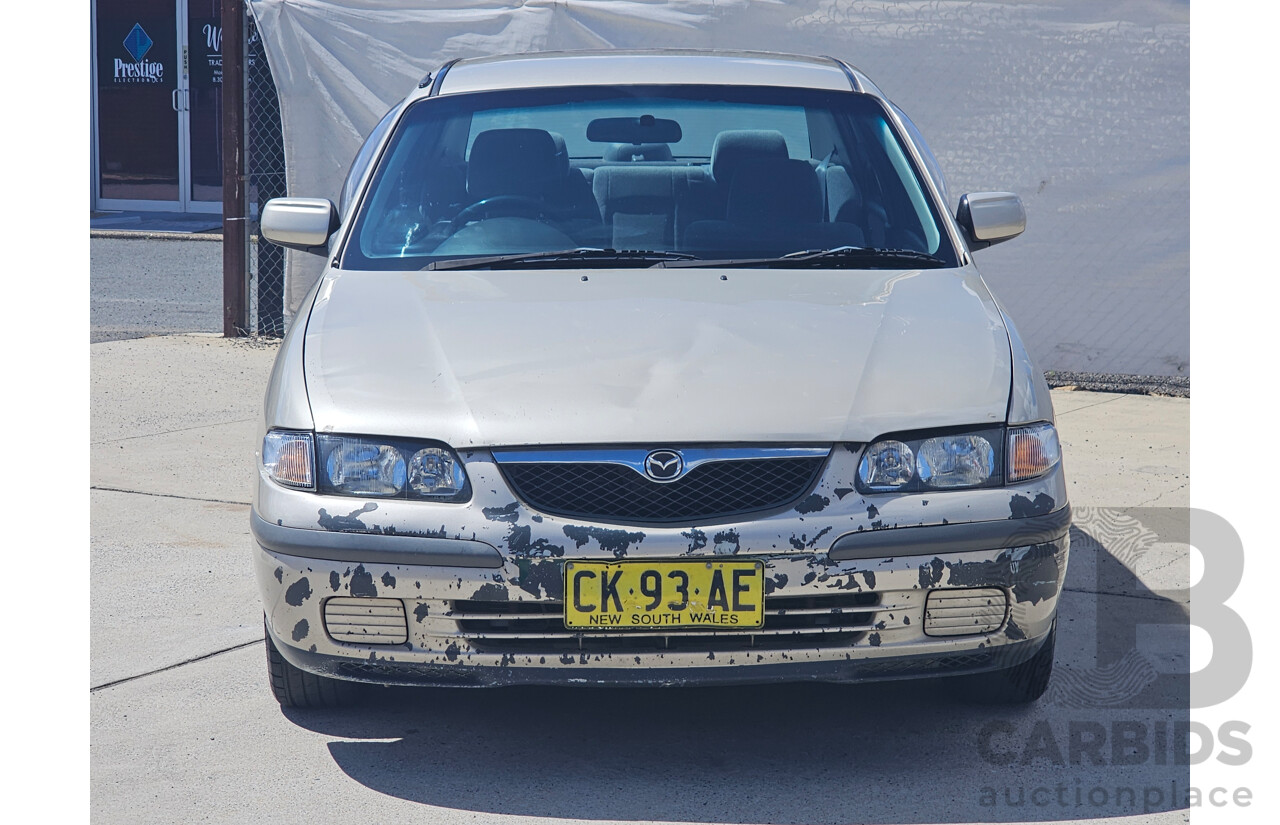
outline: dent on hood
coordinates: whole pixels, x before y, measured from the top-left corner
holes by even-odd
[[[735,270],[727,283],[713,270],[608,270],[583,285],[581,271],[528,273],[367,273],[333,280],[331,299],[317,304],[306,326],[306,382],[318,430],[371,431],[445,440],[454,447],[616,442],[620,433],[637,442],[709,442],[864,441],[894,429],[1005,420],[1011,370],[1009,341],[1000,313],[974,270],[896,272],[805,271],[782,278],[773,270]],[[724,407],[761,383],[767,375],[768,393],[755,393],[726,417]],[[406,347],[405,328],[417,332]]]

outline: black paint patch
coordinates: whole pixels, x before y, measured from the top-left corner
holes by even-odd
[[[306,638],[309,633],[309,622],[305,619],[301,619],[296,624],[292,632],[292,638],[294,642],[299,642]]]
[[[1007,625],[1005,631],[1006,638],[1016,641],[1021,641],[1026,639],[1026,635],[1020,627],[1011,621]]]
[[[517,561],[518,577],[511,582],[536,598],[545,598],[562,601],[564,597],[564,579],[561,561],[537,561],[526,559],[519,559]]]
[[[868,519],[875,519],[879,514],[878,509],[873,505],[868,505],[867,510],[867,515]]]
[[[817,577],[817,573],[811,571],[806,574],[802,580],[802,585],[807,585],[814,581]]]
[[[874,571],[863,571],[863,576],[868,588],[874,589],[876,585],[876,577]]]
[[[853,488],[843,487],[833,489],[833,491],[838,500],[842,500],[845,496],[855,491]]]
[[[581,548],[593,538],[597,541],[602,551],[612,553],[617,560],[625,557],[631,544],[640,544],[646,536],[643,532],[630,532],[618,529],[607,529],[596,527],[585,527],[573,525],[567,525],[563,529],[566,536],[575,542],[576,548]]]
[[[527,525],[521,526],[513,525],[506,538],[506,544],[509,551],[514,555],[522,557],[543,557],[547,556],[560,557],[564,555],[564,546],[553,544],[544,539],[531,540],[531,527]]]
[[[868,638],[870,644],[874,647],[879,647],[881,643],[881,638],[879,633],[871,633]]]
[[[283,575],[283,567],[277,567],[274,572],[275,577],[278,582],[282,583]]]
[[[1054,499],[1045,493],[1039,493],[1033,501],[1022,495],[1018,494],[1011,497],[1010,501],[1011,519],[1025,518],[1047,514],[1053,511],[1055,503]]]
[[[446,648],[445,653],[446,659],[451,662],[457,661],[459,657],[459,648],[456,643],[452,643]]]
[[[471,596],[472,600],[488,601],[509,601],[509,594],[507,588],[501,585],[493,583],[485,583],[478,588]]]
[[[302,605],[304,601],[312,595],[312,591],[307,577],[302,577],[291,585],[286,591],[285,597],[287,604],[297,607]]]
[[[385,587],[394,588],[396,583],[396,578],[388,571],[382,575],[381,580]]]
[[[788,581],[788,576],[783,573],[779,573],[770,578],[766,578],[765,583],[765,591],[766,595],[785,588]]]
[[[483,508],[482,513],[487,520],[501,522],[514,523],[518,520],[519,516],[518,510],[519,506],[519,502],[513,502],[508,505],[500,508],[492,507]]]
[[[573,664],[575,661],[574,657],[570,654],[566,653],[560,656],[559,661],[563,664]]]
[[[384,528],[376,526],[369,528],[368,532],[376,534],[395,535],[422,538],[448,538],[445,528],[443,524],[436,530],[416,531],[418,530],[398,530],[393,526],[388,526]],[[455,535],[454,538],[460,538],[460,535]]]
[[[833,528],[829,526],[820,531],[810,540],[806,534],[802,534],[798,537],[793,534],[790,538],[789,542],[795,550],[811,549],[821,540],[823,536],[830,532]]]
[[[830,505],[830,499],[815,492],[802,501],[795,507],[795,511],[802,514],[807,514],[821,511]]]
[[[425,602],[419,602],[414,609],[414,615],[418,623],[422,623],[429,613],[429,605]]]
[[[693,554],[707,546],[707,538],[705,532],[696,528],[691,528],[690,531],[680,533],[683,537],[689,540],[688,550],[687,554]]]
[[[340,578],[336,570],[330,572],[329,578],[329,582],[332,592],[338,592],[340,588]]]
[[[360,521],[359,516],[376,510],[378,505],[373,502],[368,502],[360,508],[345,516],[329,515],[325,509],[320,509],[318,523],[324,530],[343,532],[368,532],[368,527]]]
[[[372,575],[364,569],[363,565],[358,565],[355,569],[352,574],[350,585],[350,592],[353,597],[367,597],[372,598],[377,596],[377,590]]]
[[[737,531],[731,529],[715,534],[712,539],[714,545],[714,549],[717,554],[728,554],[737,555],[741,548],[740,536]],[[719,546],[723,544],[728,545],[732,545],[732,550],[727,553],[721,553]]]
[[[919,586],[923,589],[928,589],[936,586],[940,581],[945,568],[943,561],[938,558],[934,558],[930,563],[920,565],[919,570]]]
[[[1060,570],[1057,555],[1057,547],[1052,542],[1027,547],[1006,550],[993,560],[945,565],[949,572],[948,585],[957,587],[1010,586],[1015,601],[1037,604],[1058,594]]]

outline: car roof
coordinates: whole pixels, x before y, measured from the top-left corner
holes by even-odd
[[[865,92],[883,96],[871,81],[857,69],[837,59],[766,52],[668,49],[660,50],[562,51],[468,58],[453,61],[434,73],[434,82],[424,82],[418,96],[456,94],[492,90],[585,85],[692,84],[765,86]]]

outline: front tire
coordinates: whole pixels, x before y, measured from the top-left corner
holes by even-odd
[[[264,634],[269,682],[273,695],[282,707],[307,708],[333,708],[346,706],[356,703],[360,694],[360,684],[318,675],[298,668],[286,660],[280,653],[267,630],[264,616]]]
[[[1040,649],[1029,659],[1013,667],[969,677],[968,692],[972,699],[981,703],[1015,705],[1032,703],[1041,698],[1046,691],[1052,675],[1056,632],[1056,619]]]

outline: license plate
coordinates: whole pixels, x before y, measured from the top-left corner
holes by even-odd
[[[692,561],[569,562],[565,564],[565,624],[567,628],[596,630],[694,628],[733,630],[762,627],[764,620],[764,567],[761,561],[727,560]]]

